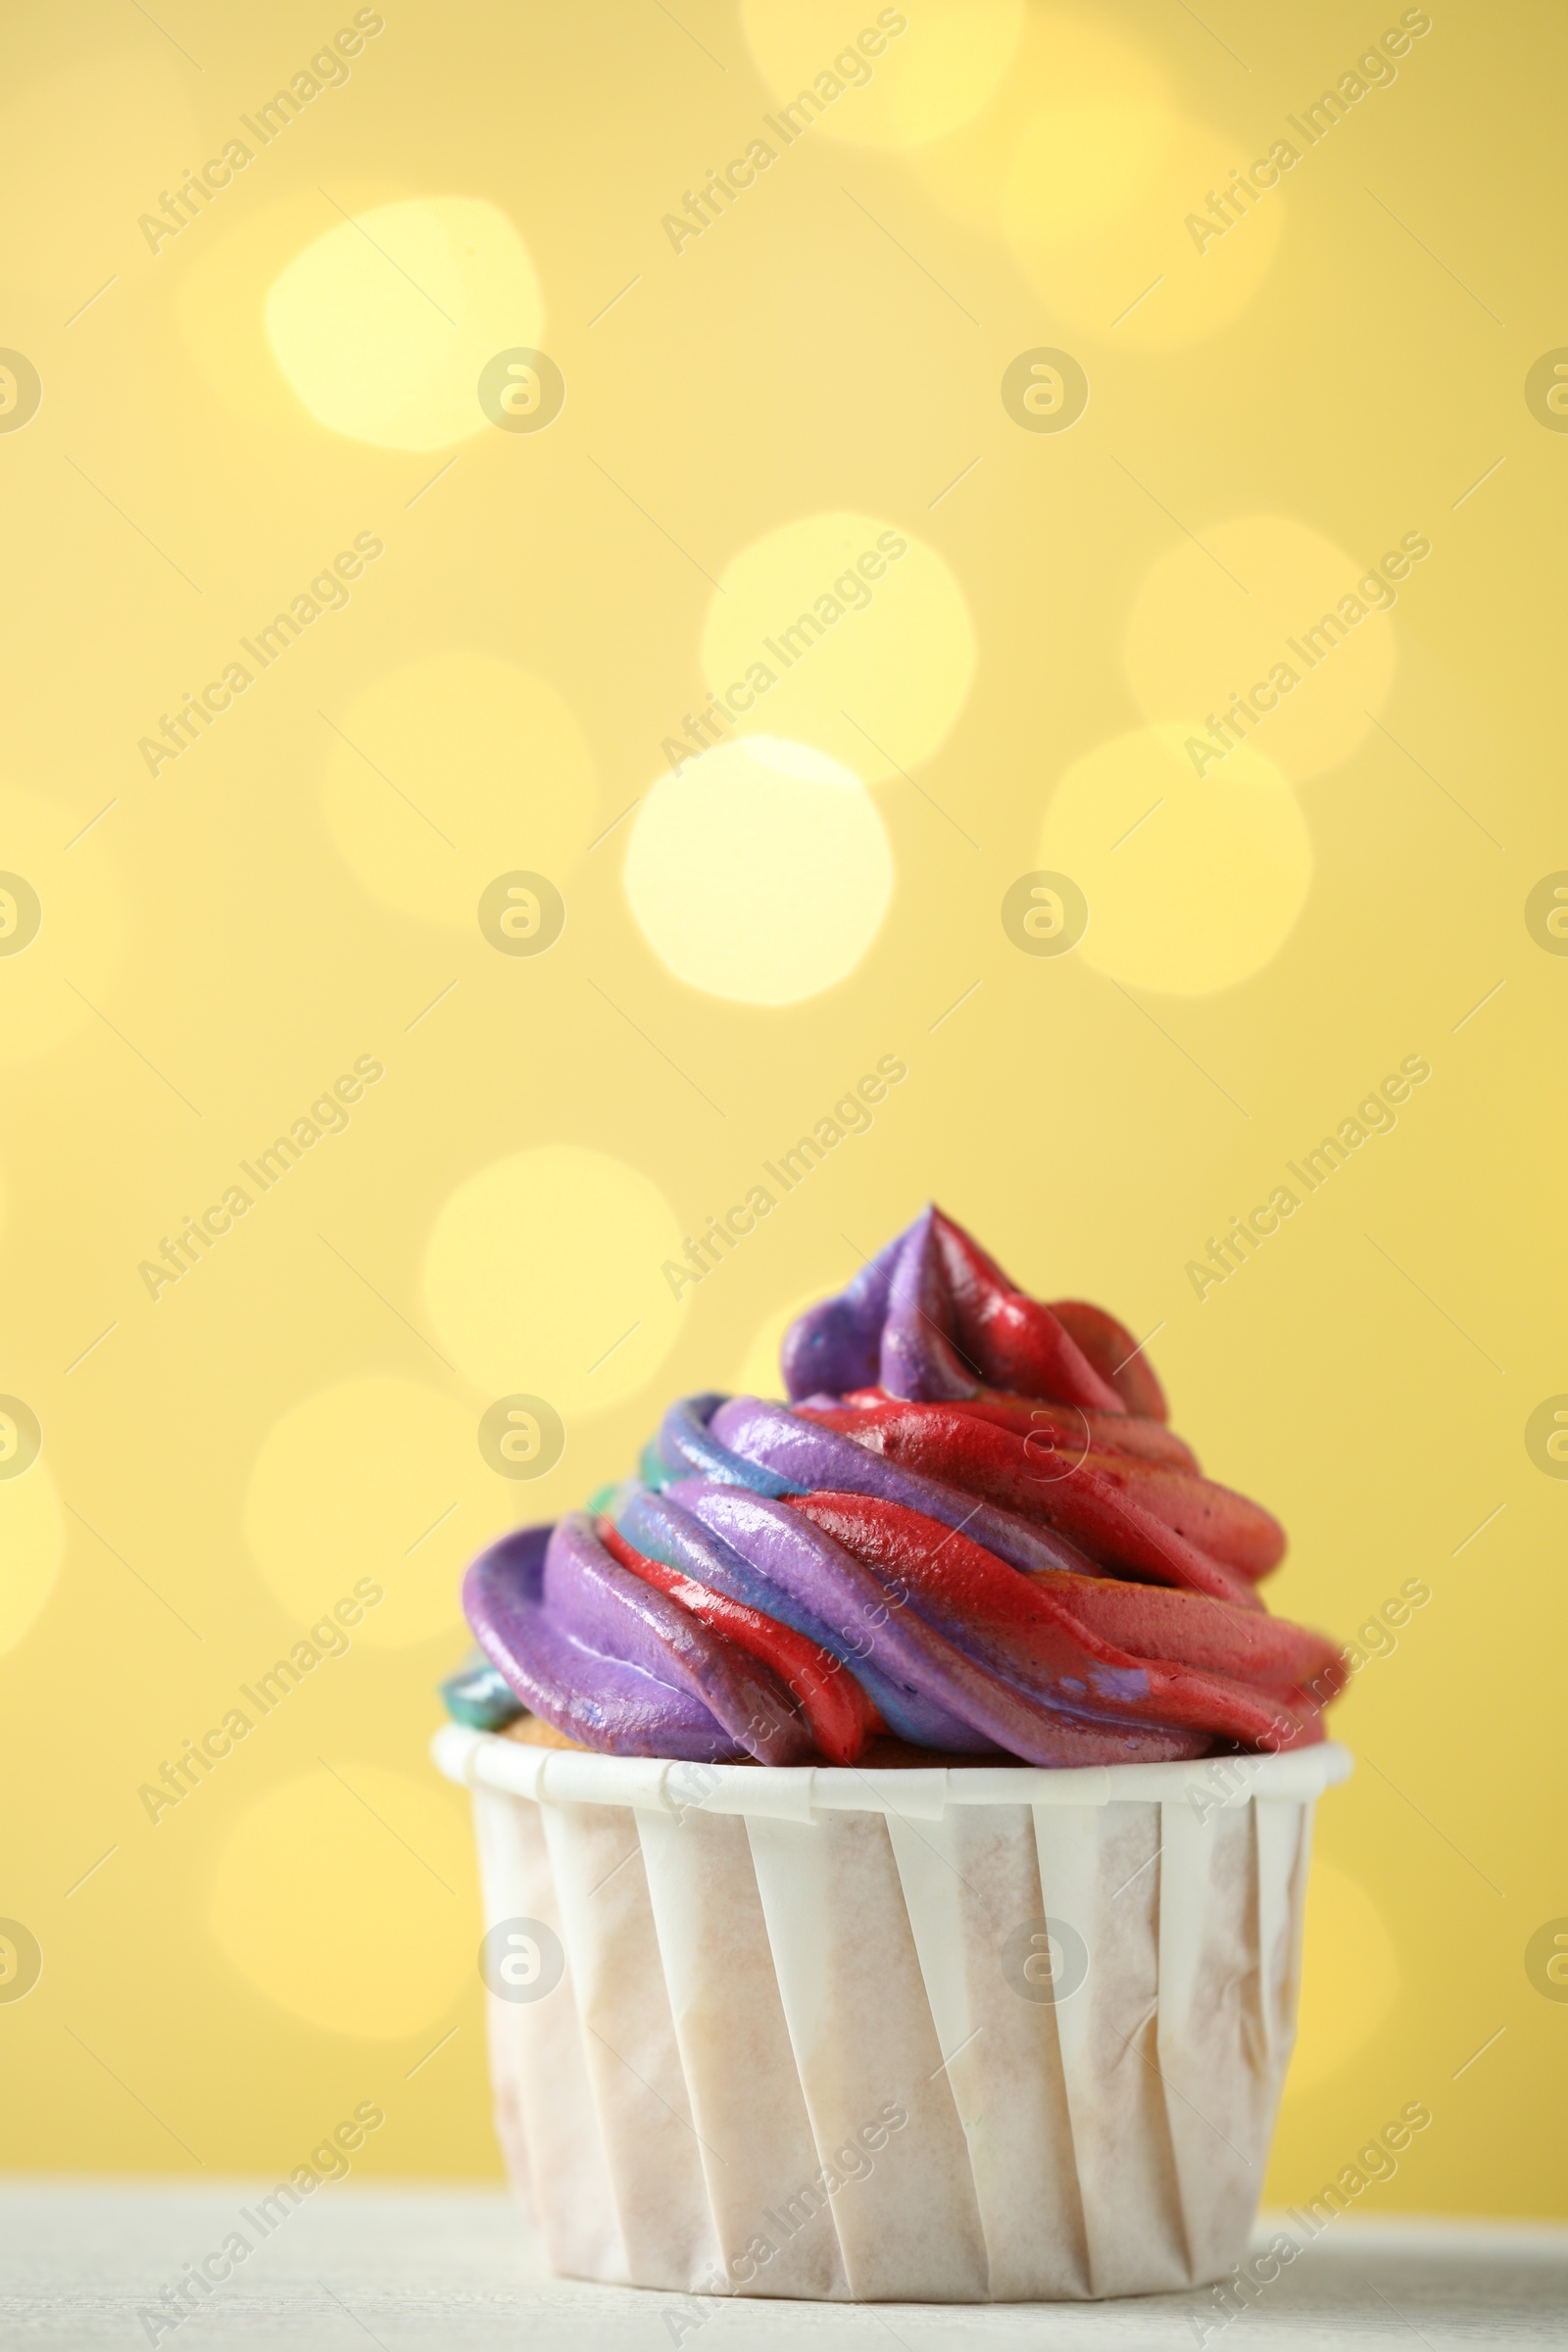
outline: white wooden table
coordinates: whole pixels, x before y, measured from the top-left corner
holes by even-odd
[[[1400,2347],[1561,2347],[1568,2343],[1568,2230],[1452,2223],[1336,2224],[1243,2316],[1219,2328],[1207,2293],[1090,2306],[834,2306],[755,2300],[705,2301],[552,2279],[524,2227],[499,2189],[440,2187],[370,2190],[326,2185],[179,2325],[158,2329],[157,2341],[189,2352],[287,2344],[295,2352],[349,2352],[374,2341],[390,2352],[587,2352],[700,2344],[702,2352],[790,2348],[977,2352],[994,2345],[1037,2352],[1191,2352],[1207,2321],[1206,2344],[1232,2352],[1400,2352]],[[0,2187],[0,2343],[88,2351],[150,2341],[138,2315],[185,2271],[216,2250],[259,2192],[253,2184],[79,2183],[17,2180]]]

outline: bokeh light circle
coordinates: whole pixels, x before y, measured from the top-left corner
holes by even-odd
[[[706,615],[702,654],[705,675],[723,708],[722,725],[812,744],[874,782],[933,754],[961,710],[975,670],[976,640],[962,589],[936,549],[881,516],[835,511],[799,518],[760,537],[730,562]]]
[[[680,1307],[662,1266],[683,1258],[683,1239],[671,1208],[652,1180],[621,1159],[576,1145],[540,1146],[496,1161],[460,1185],[441,1207],[428,1242],[424,1278],[425,1298],[443,1347],[489,1400],[522,1393],[546,1399],[565,1420],[602,1411],[637,1394],[655,1374],[677,1334]]]
[[[856,773],[807,745],[759,736],[724,744],[656,783],[638,809],[626,855],[623,878],[632,912],[653,950],[676,976],[707,993],[744,1003],[780,1005],[817,995],[851,973],[872,944],[892,895],[895,862],[881,815]]]
[[[335,1758],[273,1788],[239,1819],[224,1840],[214,1876],[209,1912],[212,1935],[226,1959],[254,1989],[294,2016],[325,2031],[360,2039],[395,2039],[433,2027],[466,1988],[471,1968],[477,1899],[468,1818],[435,1786],[362,1760]]]
[[[571,710],[550,684],[489,654],[458,648],[415,660],[388,673],[326,715],[322,801],[328,825],[344,860],[374,896],[404,914],[470,930],[477,902],[499,874],[525,868],[561,881],[592,839],[597,800],[591,752]]]
[[[1302,782],[1347,759],[1367,735],[1390,693],[1398,658],[1391,618],[1396,600],[1419,579],[1419,565],[1395,542],[1387,549],[1400,577],[1390,578],[1377,558],[1365,564],[1300,521],[1255,515],[1203,526],[1200,539],[1179,539],[1152,565],[1135,598],[1125,646],[1129,681],[1147,718],[1154,722],[1193,714],[1226,716],[1238,695],[1257,706],[1252,690],[1261,683],[1276,708],[1240,712],[1240,723],[1255,730],[1255,744],[1293,782]]]
[[[1226,227],[1200,227],[1213,194],[1225,194],[1241,157],[1231,139],[1151,98],[1108,91],[1093,99],[1056,98],[1039,108],[1022,127],[1012,155],[1004,209],[1006,231],[1019,265],[1054,316],[1079,335],[1114,339],[1119,346],[1162,351],[1202,339],[1230,323],[1249,305],[1273,265],[1289,201],[1284,181],[1232,202],[1235,217]]]
[[[244,1533],[261,1575],[305,1637],[366,1579],[384,1594],[345,1636],[355,1646],[403,1647],[459,1626],[462,1570],[492,1529],[496,1499],[474,1446],[474,1415],[468,1407],[420,1383],[369,1375],[321,1390],[289,1408],[268,1432],[253,1465],[243,1504]]]
[[[1160,62],[1120,24],[1030,0],[1024,31],[1012,63],[986,108],[951,135],[908,154],[906,166],[951,213],[993,236],[1002,233],[1013,154],[1038,108],[1049,103],[1076,111],[1099,104],[1144,102],[1169,111],[1170,83]]]
[[[944,137],[970,120],[987,104],[1013,60],[1026,20],[1025,0],[923,0],[911,10],[868,12],[864,25],[851,28],[840,0],[742,0],[741,22],[752,55],[781,105],[797,104],[796,122],[808,125],[813,135],[874,147],[906,148]],[[821,111],[800,101],[802,92],[815,98]]]
[[[1077,954],[1083,960],[1128,985],[1180,994],[1200,994],[1233,985],[1266,964],[1288,936],[1305,900],[1314,864],[1309,835],[1297,799],[1277,767],[1245,744],[1199,776],[1187,746],[1198,730],[1177,724],[1133,731],[1099,748],[1067,768],[1049,806],[1040,836],[1039,864],[1072,874],[1088,899],[1091,919]]]
[[[498,350],[539,344],[545,312],[532,261],[512,223],[495,206],[475,198],[440,195],[376,206],[351,219],[338,219],[284,268],[267,296],[265,324],[282,374],[314,417],[337,433],[371,445],[411,451],[431,451],[490,429],[475,391],[481,371]]]

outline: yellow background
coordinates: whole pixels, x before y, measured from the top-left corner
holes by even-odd
[[[9,25],[0,146],[11,282],[0,341],[39,370],[42,408],[0,445],[7,528],[0,861],[39,893],[39,935],[0,964],[0,1388],[38,1415],[42,1456],[0,1489],[0,1703],[8,1806],[0,1909],[38,1938],[42,1979],[0,2016],[10,2165],[272,2173],[368,2097],[386,2110],[360,2173],[492,2174],[466,1808],[425,1761],[437,1681],[462,1655],[457,1575],[492,1531],[567,1506],[630,1465],[666,1396],[743,1380],[791,1305],[834,1286],[934,1196],[1033,1291],[1100,1298],[1142,1333],[1206,1466],[1274,1506],[1294,1538],[1271,1599],[1347,1639],[1411,1577],[1432,1593],[1335,1716],[1360,1768],[1321,1808],[1303,2029],[1268,2191],[1308,2196],[1409,2100],[1435,2120],[1362,2208],[1560,2212],[1564,2008],[1526,1975],[1526,1944],[1567,1907],[1560,1761],[1565,1489],[1526,1453],[1526,1419],[1568,1384],[1560,1232],[1564,964],[1526,929],[1526,896],[1568,858],[1553,694],[1567,445],[1526,406],[1526,371],[1563,340],[1558,14],[1434,1],[1431,27],[1248,215],[1200,253],[1184,220],[1355,64],[1397,8],[1043,10],[908,3],[906,31],[719,219],[675,250],[661,219],[858,31],[870,6],[438,7],[394,0],[351,70],[156,253],[137,223],[354,13],[102,6]],[[708,836],[688,765],[657,885],[681,956],[740,958],[754,996],[694,988],[633,917],[621,871],[682,716],[732,676],[703,656],[833,576],[863,519],[907,537],[909,560],[779,688],[771,729],[850,766],[821,838],[761,798],[749,752]],[[1150,729],[1187,731],[1408,532],[1432,549],[1254,745],[1200,782]],[[887,1054],[908,1079],[678,1306],[658,1266]],[[1432,1077],[1242,1271],[1199,1300],[1186,1265],[1410,1054]],[[181,758],[149,774],[137,744],[363,531],[386,551]],[[137,1791],[366,1576],[387,1597],[188,1797],[151,1822]],[[152,1299],[137,1268],[362,1055],[386,1074],[197,1265]],[[538,344],[567,387],[548,430],[498,431],[477,409],[473,353]],[[478,1451],[478,1416],[514,1389],[558,1404],[565,1458],[534,1486],[502,1480]],[[1060,865],[1091,901],[1076,953],[1020,954],[999,911],[1017,876]],[[473,912],[487,882],[541,869],[568,908],[547,955],[498,954]],[[1041,347],[1078,359],[1091,398],[1070,430],[1024,431],[1001,398],[1007,365]],[[765,846],[838,842],[819,888]]]

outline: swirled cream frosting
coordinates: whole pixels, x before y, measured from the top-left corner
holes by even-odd
[[[605,1753],[764,1765],[854,1764],[887,1737],[936,1758],[1009,1758],[1049,1767],[1189,1758],[1212,1751],[1284,1749],[1322,1739],[1322,1712],[1346,1679],[1336,1645],[1266,1611],[1256,1585],[1284,1556],[1285,1533],[1266,1509],[1202,1475],[1192,1449],[1169,1429],[1160,1386],[1129,1332],[1104,1310],[1073,1299],[1044,1303],[1023,1294],[959,1226],[930,1206],[838,1296],[810,1309],[788,1330],[780,1357],[788,1402],[702,1394],[671,1404],[634,1478],[553,1524],[523,1529],[491,1545],[467,1570],[464,1604],[486,1665],[446,1686],[454,1713],[492,1727],[526,1710],[563,1738]]]

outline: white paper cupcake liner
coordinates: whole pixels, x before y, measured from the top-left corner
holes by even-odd
[[[1278,1756],[1060,1771],[1016,1767],[864,1771],[675,1765],[530,1745],[450,1725],[432,1744],[438,1766],[473,1790],[487,1934],[484,1954],[498,2129],[509,2170],[559,2273],[690,2292],[845,2299],[960,2301],[1090,2298],[1179,2289],[1219,2278],[1246,2253],[1294,2029],[1312,1804],[1351,1764],[1334,1743]]]

